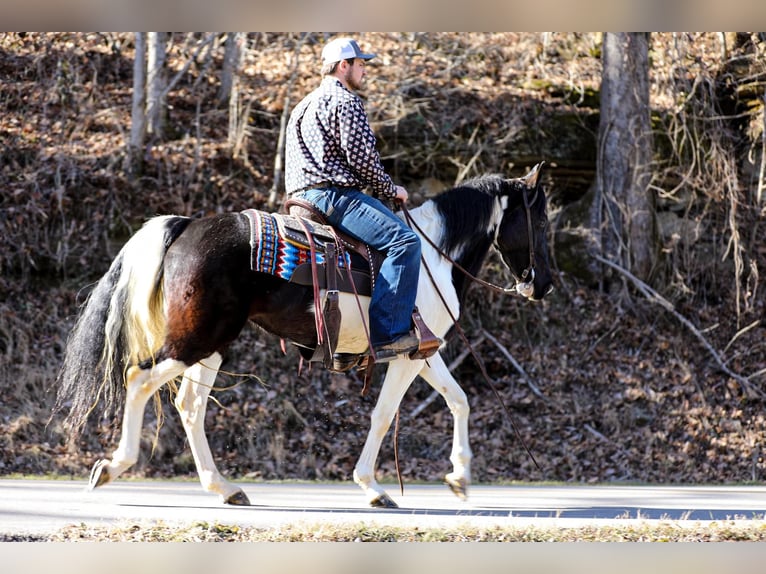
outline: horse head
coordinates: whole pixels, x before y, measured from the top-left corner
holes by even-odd
[[[540,300],[553,290],[552,277],[549,264],[547,237],[548,220],[547,213],[547,200],[541,187],[539,175],[543,164],[539,163],[524,177],[505,180],[504,195],[508,200],[505,204],[501,221],[496,232],[495,245],[516,281],[515,290],[520,294],[530,300]]]

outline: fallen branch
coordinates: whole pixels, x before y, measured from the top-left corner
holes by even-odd
[[[624,268],[594,253],[595,259],[617,271],[632,282],[637,289],[643,294],[648,301],[658,304],[670,313],[692,332],[695,337],[700,341],[715,361],[721,371],[738,382],[747,393],[749,398],[757,396],[762,398],[766,397],[766,393],[752,385],[748,377],[743,376],[729,369],[719,354],[690,320],[677,311],[672,303],[663,297],[655,290]]]
[[[483,333],[501,352],[505,356],[524,379],[530,389],[535,395],[544,400],[547,400],[547,398],[534,383],[531,378],[522,367],[515,359],[509,351],[493,336],[484,330]]]
[[[757,320],[749,325],[739,330],[732,338],[723,350],[724,354],[736,340],[738,338],[752,329],[760,325],[760,320]]]
[[[587,423],[582,426],[594,436],[600,440],[606,443],[611,444],[615,444],[614,442],[588,424]]]

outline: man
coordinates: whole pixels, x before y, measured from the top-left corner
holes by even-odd
[[[354,92],[360,90],[367,72],[365,64],[376,55],[363,53],[355,40],[343,37],[330,41],[323,49],[322,80],[320,86],[300,102],[292,112],[287,128],[285,171],[286,191],[311,203],[325,215],[329,223],[345,233],[365,242],[386,255],[376,281],[369,309],[371,342],[377,362],[388,362],[400,355],[407,355],[418,349],[418,339],[411,327],[411,318],[415,303],[420,265],[420,241],[417,235],[378,198],[406,202],[408,194],[405,188],[395,184],[382,166],[375,139],[361,100]]]

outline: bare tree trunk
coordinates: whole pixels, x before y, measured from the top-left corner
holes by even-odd
[[[138,32],[135,36],[135,53],[131,121],[131,125],[128,158],[129,163],[128,170],[132,175],[140,174],[143,158],[143,148],[146,131],[145,100],[146,68],[146,33]]]
[[[224,54],[223,69],[221,79],[221,85],[219,93],[219,102],[222,104],[228,101],[232,94],[232,91],[238,81],[240,72],[244,64],[245,50],[245,44],[247,37],[246,33],[240,32],[231,32],[226,34],[226,40]]]
[[[290,101],[290,95],[297,76],[300,59],[300,52],[301,48],[308,36],[308,33],[303,33],[295,48],[293,70],[287,86],[283,110],[280,123],[280,130],[274,164],[274,177],[267,204],[272,210],[276,207],[279,193],[282,188],[283,161],[285,142],[285,137],[286,128],[291,110]]]
[[[147,132],[160,140],[163,136],[165,101],[165,90],[167,82],[166,65],[166,47],[168,39],[168,32],[148,32],[148,57],[146,113],[147,117]]]
[[[219,96],[222,102],[228,101],[229,114],[228,141],[234,157],[238,156],[244,141],[245,129],[247,121],[247,114],[241,114],[240,85],[240,73],[244,64],[245,57],[246,33],[227,33],[221,89]]]
[[[649,105],[648,56],[648,35],[644,33],[605,33],[603,43],[603,62],[596,194],[592,215],[593,228],[599,240],[600,255],[624,267],[643,280],[648,280],[654,267],[656,252],[656,229],[654,199],[650,189],[652,145]]]

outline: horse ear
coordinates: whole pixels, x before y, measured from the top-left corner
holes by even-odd
[[[545,162],[544,161],[535,165],[529,173],[522,178],[525,184],[529,188],[535,188],[537,185],[539,176],[541,172],[543,166]]]

